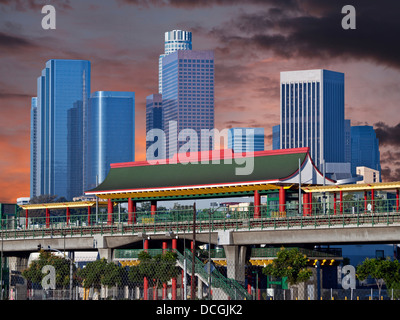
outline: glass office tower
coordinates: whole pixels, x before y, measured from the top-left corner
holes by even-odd
[[[162,96],[163,114],[163,127],[168,141],[166,145],[166,155],[170,158],[179,151],[181,146],[187,142],[178,140],[179,133],[186,129],[193,129],[197,134],[198,140],[196,144],[192,146],[191,151],[211,150],[213,139],[201,142],[201,130],[204,129],[210,130],[214,128],[214,55],[212,51],[201,51],[182,50],[171,53],[162,59],[162,70],[163,92]]]
[[[178,50],[192,50],[192,33],[188,31],[178,30],[174,30],[166,32],[165,31],[164,50],[164,54],[161,54],[159,58],[159,93],[162,94],[162,58],[169,54],[170,54]]]
[[[163,130],[163,119],[162,98],[162,94],[152,94],[146,98],[146,151],[149,150],[150,145],[152,145],[156,140],[158,138],[153,129],[158,129]],[[149,160],[165,158],[165,154],[159,154],[160,150],[156,149],[154,154],[146,154],[146,159]]]
[[[280,149],[303,147],[309,147],[312,159],[318,168],[322,171],[322,161],[334,163],[343,163],[345,159],[345,136],[344,101],[344,74],[342,73],[321,69],[319,70],[309,70],[281,72],[281,109],[280,132]]]
[[[351,169],[353,174],[357,173],[356,172],[356,167],[361,166],[367,167],[372,169],[377,170],[381,173],[380,157],[379,144],[379,140],[376,136],[375,131],[372,126],[351,126]]]
[[[90,97],[88,105],[88,111],[87,115],[88,119],[87,134],[87,150],[85,162],[85,190],[90,190],[96,186],[96,177],[99,184],[104,180],[109,171],[111,163],[126,162],[130,162],[135,160],[135,92],[130,92],[99,91],[93,93]]]
[[[85,60],[67,60],[53,59],[46,62],[46,65],[37,81],[37,92],[36,129],[34,129],[36,136],[36,166],[32,168],[31,176],[36,176],[36,196],[46,194],[56,195],[59,197],[68,197],[68,191],[69,179],[68,172],[75,172],[74,168],[68,168],[68,110],[74,107],[74,104],[78,102],[82,103],[83,110],[86,110],[87,101],[90,91],[90,62]],[[69,146],[78,154],[82,154],[84,150],[78,146]]]
[[[37,97],[32,97],[31,102],[31,116],[30,139],[30,198],[36,197],[37,193]]]
[[[276,150],[280,149],[280,125],[277,125],[272,127],[272,150]]]
[[[235,153],[242,152],[247,152],[264,151],[264,128],[232,128],[228,130],[228,149],[232,149]]]

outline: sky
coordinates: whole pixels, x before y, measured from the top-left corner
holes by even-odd
[[[400,43],[398,39],[400,32],[400,1],[353,0],[246,0],[84,0],[0,0],[0,202],[15,202],[18,197],[29,196],[30,162],[30,98],[36,96],[36,80],[48,59],[85,59],[91,61],[91,91],[134,91],[136,96],[135,146],[136,160],[145,160],[145,97],[158,91],[158,56],[164,52],[164,32],[176,29],[191,31],[193,35],[193,50],[213,50],[215,55],[215,127],[220,130],[237,126],[265,128],[265,150],[272,149],[272,126],[279,124],[279,84],[281,71],[313,69],[326,69],[345,73],[345,115],[352,125],[369,125],[374,127],[379,138],[383,181],[400,181]],[[342,29],[342,6],[352,4],[356,11],[356,29]],[[43,29],[41,23],[44,16],[40,9],[50,3],[56,10],[56,29]]]

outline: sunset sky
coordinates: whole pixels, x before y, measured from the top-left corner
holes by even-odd
[[[360,0],[356,1],[288,0],[94,0],[87,1],[69,0],[46,1],[32,0],[0,0],[0,202],[15,202],[17,197],[29,196],[30,148],[30,98],[36,95],[36,80],[48,59],[86,59],[91,61],[91,91],[134,91],[136,95],[136,160],[145,160],[145,97],[158,91],[158,58],[164,49],[164,32],[176,29],[187,30],[193,32],[193,50],[213,50],[215,54],[215,127],[220,130],[234,126],[265,127],[267,150],[272,148],[272,126],[279,124],[279,80],[281,71],[324,68],[345,73],[345,112],[352,125],[374,125],[380,141],[383,181],[400,181],[400,18],[400,1]],[[56,8],[56,30],[45,30],[41,28],[42,6],[50,3]],[[356,30],[344,30],[341,25],[343,5],[352,4],[356,10]]]

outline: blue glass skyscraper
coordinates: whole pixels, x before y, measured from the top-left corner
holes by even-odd
[[[236,153],[243,152],[247,152],[264,151],[264,128],[232,128],[228,130],[228,149],[232,149]]]
[[[102,182],[109,171],[111,163],[124,162],[130,162],[135,160],[135,92],[100,91],[92,93],[89,100],[87,115],[88,119],[86,144],[87,148],[85,159],[85,171],[84,175],[85,185],[85,190],[89,190],[96,186],[96,177],[98,184]]]
[[[163,92],[162,96],[163,112],[163,126],[168,142],[166,146],[166,155],[170,158],[179,151],[181,146],[187,142],[183,141],[178,141],[179,135],[184,129],[194,130],[197,134],[198,139],[197,144],[193,145],[190,151],[212,150],[212,141],[201,141],[201,133],[202,129],[210,130],[214,128],[214,55],[212,51],[204,51],[180,50],[165,56],[162,60],[162,74]],[[176,127],[170,128],[171,122],[176,124]]]
[[[74,107],[74,104],[81,103],[84,111],[86,110],[87,102],[90,91],[90,62],[85,60],[67,60],[53,59],[46,62],[46,65],[37,81],[37,94],[36,127],[34,130],[36,135],[36,158],[36,164],[32,164],[32,176],[36,176],[36,185],[35,190],[31,190],[31,195],[40,195],[47,194],[56,195],[59,197],[68,197],[68,185],[70,185],[68,172],[73,172],[74,168],[68,169],[68,110]],[[80,146],[70,146],[75,153],[82,154],[84,151]],[[85,119],[85,113],[82,118]]]
[[[32,198],[36,196],[37,188],[37,169],[36,171],[37,165],[37,97],[33,97],[31,100],[31,116],[30,139],[30,197]]]
[[[360,166],[364,166],[381,172],[380,160],[379,141],[376,135],[375,131],[372,126],[351,126],[351,165],[352,173],[355,174],[356,172],[356,167]]]
[[[146,149],[148,152],[150,146],[156,138],[156,132],[154,132],[154,129],[158,129],[163,130],[163,119],[162,98],[162,94],[152,94],[146,98]],[[155,149],[155,154],[153,154],[149,151],[148,155],[146,151],[146,159],[148,160],[165,158],[165,154],[159,154],[162,150]]]
[[[320,70],[309,70],[281,72],[281,109],[280,132],[280,149],[303,147],[309,147],[311,156],[315,164],[322,170],[322,164],[324,160],[327,163],[343,163],[345,159],[344,83],[344,74],[342,73],[322,69]]]

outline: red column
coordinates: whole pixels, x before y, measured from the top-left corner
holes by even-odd
[[[26,221],[25,226],[27,230],[28,228],[28,209],[25,210]]]
[[[157,202],[156,200],[152,200],[151,203],[151,215],[155,215],[157,210]]]
[[[375,208],[374,197],[374,189],[371,189],[371,208],[373,214]]]
[[[176,300],[177,296],[177,280],[176,278],[172,278],[172,300]],[[172,239],[172,248],[173,252],[175,252],[177,248],[177,239]]]
[[[144,300],[148,300],[148,282],[147,277],[144,277]],[[148,247],[148,241],[146,238],[144,241],[144,251],[146,251],[147,253]]]
[[[364,213],[367,213],[367,205],[368,207],[367,198],[367,191],[364,191]]]
[[[260,218],[261,216],[260,199],[260,195],[258,190],[255,190],[254,193],[254,218]]]
[[[132,198],[129,198],[128,201],[128,224],[132,224],[136,223],[136,201],[133,201]]]
[[[164,300],[166,299],[167,293],[167,283],[163,283],[162,298]],[[164,241],[162,244],[163,253],[164,255],[167,251],[167,242]]]
[[[50,226],[50,215],[49,210],[50,209],[46,208],[46,228],[49,228]]]
[[[113,223],[113,203],[111,199],[108,199],[108,209],[107,224],[110,225]]]
[[[340,200],[340,214],[343,214],[343,193],[342,189],[339,193],[340,197],[339,202]]]
[[[337,212],[337,202],[336,204],[337,200],[337,196],[335,191],[333,194],[333,195],[334,206],[333,204],[334,211],[335,216]]]
[[[279,212],[282,213],[286,211],[286,194],[285,190],[283,186],[281,186],[279,192]]]
[[[399,209],[400,202],[399,197],[399,189],[397,189],[396,192],[396,210],[398,213]]]
[[[67,226],[69,225],[70,221],[70,209],[68,206],[66,209],[66,222]]]
[[[310,215],[309,208],[309,193],[303,193],[303,216],[307,216]]]
[[[91,206],[88,206],[88,220],[87,221],[88,225],[91,225]]]

